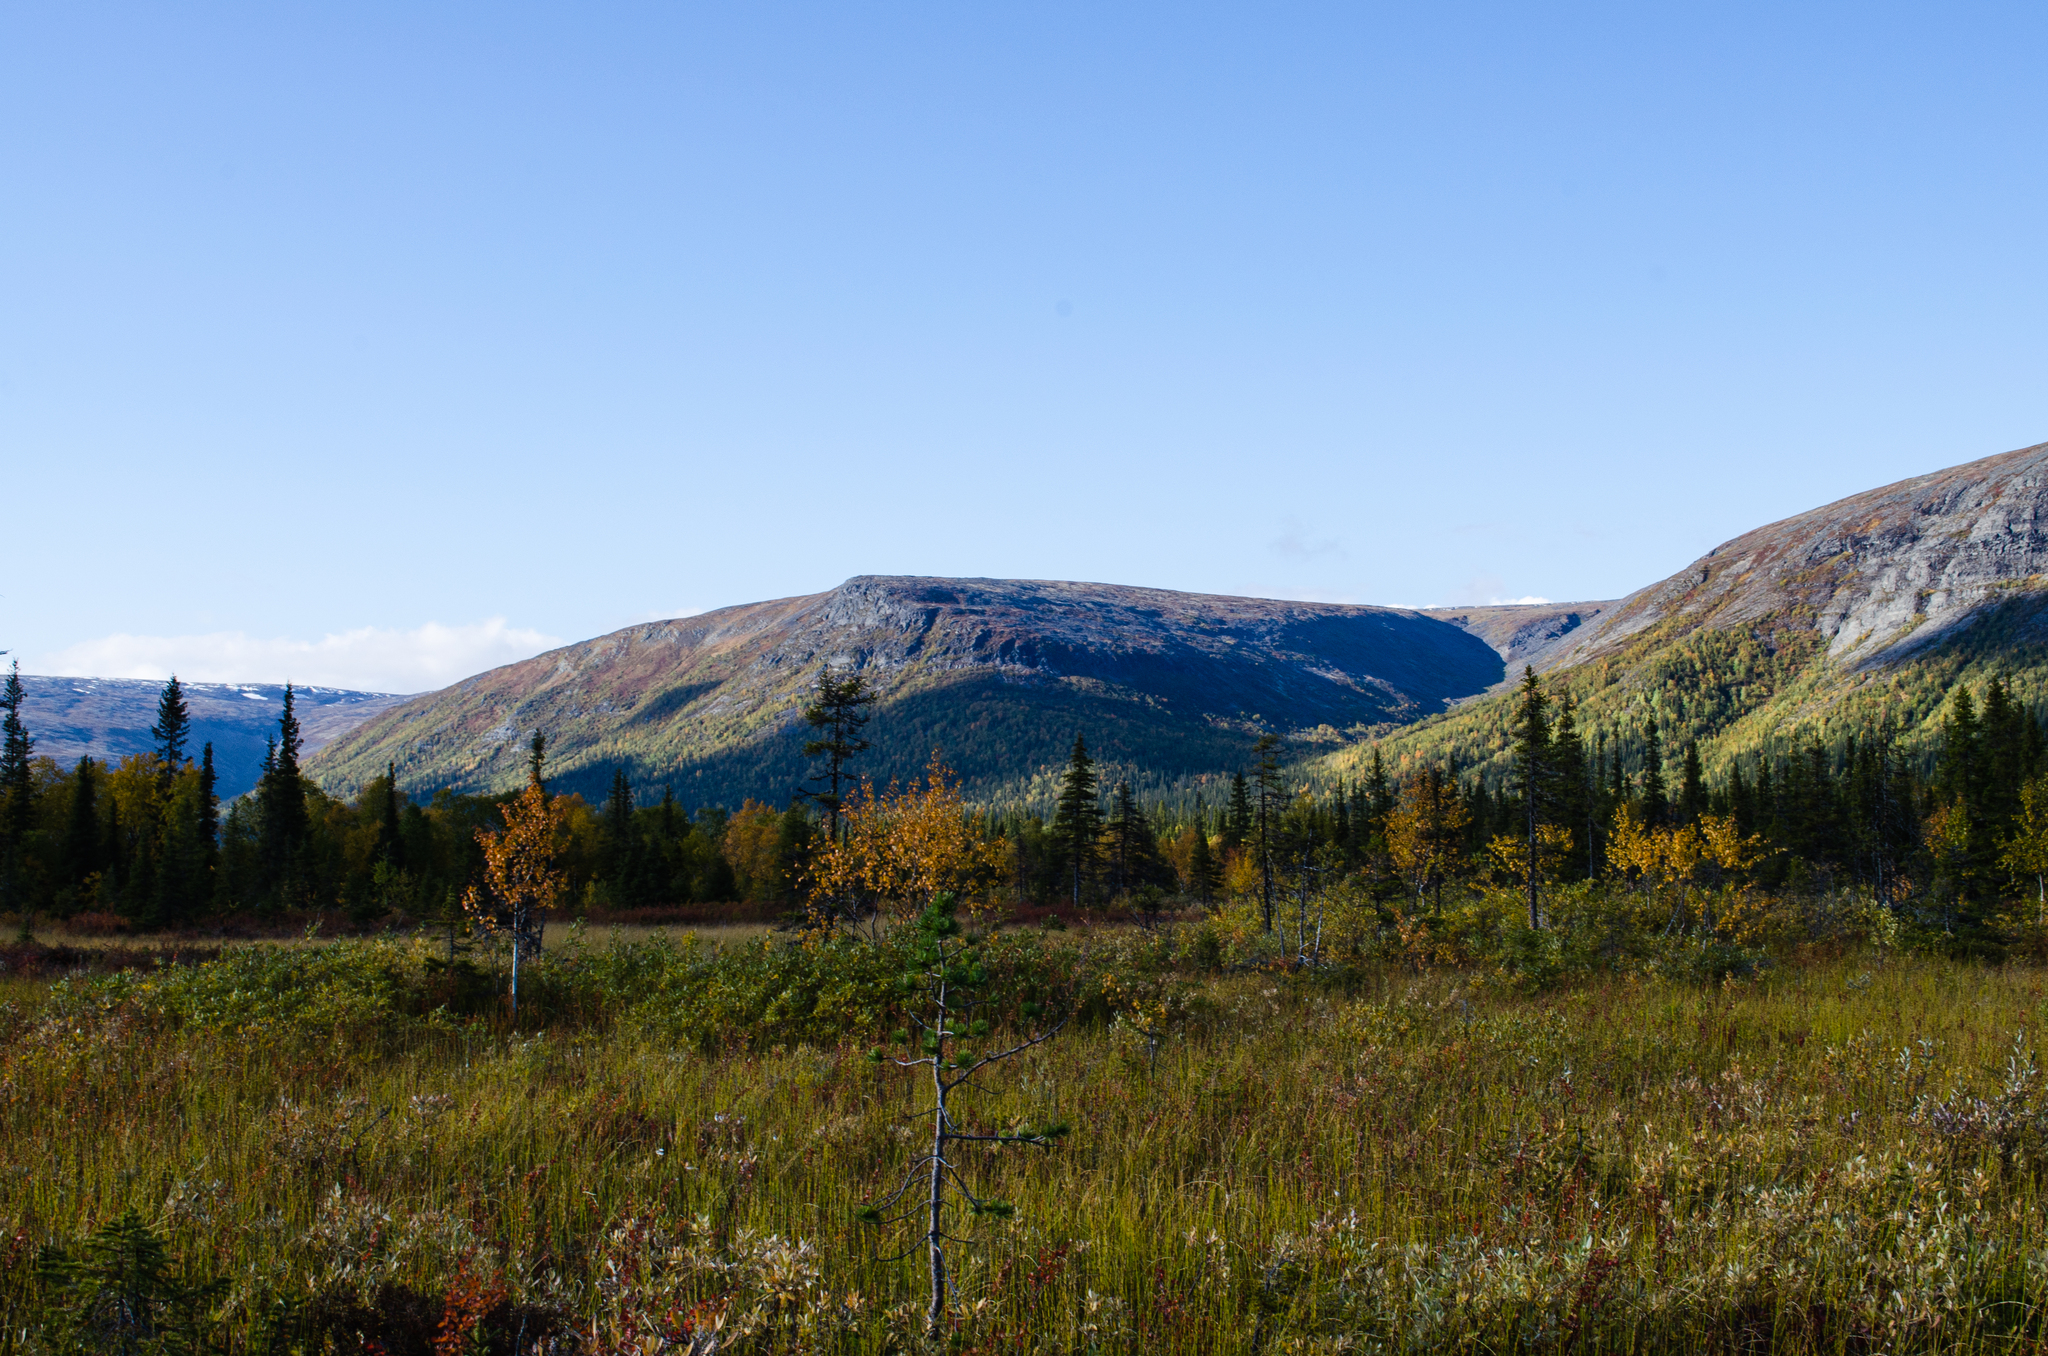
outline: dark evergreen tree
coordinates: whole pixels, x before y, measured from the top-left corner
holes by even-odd
[[[257,790],[260,825],[259,848],[266,902],[287,907],[302,902],[304,854],[310,831],[304,784],[300,769],[301,731],[295,712],[295,689],[287,683],[277,737],[266,753],[266,770]]]
[[[1251,837],[1253,814],[1248,782],[1241,769],[1233,777],[1228,805],[1221,832],[1224,854],[1229,856],[1241,851]]]
[[[378,789],[380,802],[376,807],[379,828],[376,852],[391,870],[404,870],[407,866],[404,836],[402,829],[402,802],[395,776],[395,762],[387,762],[387,769]]]
[[[1593,806],[1594,785],[1590,779],[1583,739],[1577,727],[1576,704],[1567,690],[1558,697],[1556,725],[1552,736],[1550,759],[1553,766],[1557,821],[1571,834],[1571,847],[1564,867],[1566,876],[1592,875],[1592,844],[1595,828]]]
[[[1687,740],[1684,746],[1682,759],[1679,796],[1675,807],[1678,821],[1682,824],[1696,823],[1707,808],[1707,792],[1696,740]]]
[[[33,776],[33,742],[19,713],[26,696],[16,660],[0,690],[0,708],[6,713],[0,720],[0,909],[26,914],[31,910],[24,891],[23,853],[30,828],[35,820],[35,786]]]
[[[1198,809],[1195,826],[1195,837],[1189,860],[1189,890],[1196,899],[1206,903],[1214,898],[1221,883],[1221,874],[1218,864],[1209,844],[1205,813]]]
[[[72,791],[63,850],[64,860],[63,872],[65,885],[74,891],[101,867],[101,851],[96,772],[91,757],[81,757],[72,777]]]
[[[1097,775],[1083,736],[1077,733],[1061,788],[1051,831],[1061,857],[1062,874],[1070,879],[1072,904],[1078,909],[1085,888],[1092,879],[1100,853],[1103,816],[1099,800]]]
[[[191,730],[189,712],[179,681],[174,673],[160,693],[156,722],[149,731],[155,743],[155,755],[161,779],[168,781],[183,766]]]
[[[545,792],[545,768],[548,742],[542,729],[536,728],[533,733],[529,750],[529,779],[532,784],[539,787]]]
[[[1526,850],[1527,923],[1531,929],[1540,928],[1539,885],[1541,874],[1539,831],[1545,818],[1546,802],[1552,799],[1554,772],[1548,698],[1531,666],[1526,665],[1510,732],[1520,833]]]
[[[1657,722],[1654,718],[1647,724],[1644,747],[1641,798],[1641,808],[1644,821],[1651,824],[1662,824],[1668,820],[1670,809],[1664,774],[1661,741]]]
[[[1274,928],[1274,890],[1279,842],[1280,818],[1287,806],[1288,796],[1278,762],[1279,739],[1269,733],[1261,736],[1253,750],[1254,761],[1252,775],[1255,791],[1251,846],[1260,879],[1263,930],[1270,934]]]
[[[1158,852],[1157,839],[1147,816],[1137,802],[1127,781],[1120,781],[1112,798],[1112,813],[1108,824],[1109,860],[1113,895],[1122,895],[1149,885],[1162,885],[1167,872]]]
[[[829,665],[820,670],[815,701],[804,710],[804,720],[823,735],[805,742],[802,750],[807,758],[825,758],[824,769],[810,779],[812,785],[798,794],[818,805],[823,812],[827,838],[837,842],[845,794],[853,782],[846,765],[854,757],[870,748],[870,743],[862,734],[878,696],[863,674],[849,673],[838,677]]]
[[[199,831],[202,844],[209,857],[218,850],[219,839],[219,816],[218,781],[213,756],[213,746],[210,741],[204,744],[200,770]]]
[[[618,905],[630,907],[644,902],[640,896],[643,877],[641,843],[636,824],[633,789],[624,766],[615,768],[609,795],[602,813],[605,859],[605,876],[613,899]]]

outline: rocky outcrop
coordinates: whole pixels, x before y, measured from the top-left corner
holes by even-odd
[[[2040,444],[1874,489],[1751,531],[1715,549],[1672,576],[1605,608],[1597,618],[1540,649],[1539,669],[1564,667],[1616,653],[1639,633],[1672,622],[1682,631],[1697,627],[1813,630],[1825,643],[1827,657],[1849,670],[1893,664],[1972,625],[1990,605],[2040,587],[2048,570],[2048,444]]]

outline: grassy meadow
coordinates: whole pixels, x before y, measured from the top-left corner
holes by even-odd
[[[949,1352],[1777,1351],[2036,1351],[2048,1292],[2048,1094],[2036,1063],[2048,972],[1846,943],[1708,974],[1672,948],[1538,988],[1488,964],[1259,968],[1208,924],[996,934],[984,949],[1001,983],[1064,996],[1074,1015],[1060,1036],[1004,1065],[963,1105],[987,1126],[1071,1121],[1061,1147],[962,1153],[975,1191],[1015,1203],[1014,1217],[957,1220]],[[928,1139],[923,1083],[868,1051],[901,1020],[896,940],[799,941],[767,934],[707,942],[665,935],[580,937],[528,970],[516,1028],[498,1004],[496,960],[478,951],[451,968],[433,938],[236,946],[201,964],[0,983],[0,1351],[873,1352],[922,1350],[923,1264],[905,1235],[858,1222],[856,1209],[892,1188]]]

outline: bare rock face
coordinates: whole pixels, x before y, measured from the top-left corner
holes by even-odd
[[[1345,731],[1412,721],[1500,681],[1501,659],[1481,640],[1436,618],[1401,609],[1249,599],[1082,583],[860,576],[827,593],[759,603],[629,629],[483,674],[408,703],[333,744],[308,766],[323,784],[346,795],[393,761],[407,787],[505,788],[524,775],[524,743],[536,727],[549,732],[563,785],[596,793],[617,765],[642,782],[682,779],[694,799],[749,794],[781,800],[804,774],[796,724],[821,667],[827,664],[864,672],[883,694],[873,734],[896,752],[869,761],[879,773],[913,772],[935,748],[984,788],[1059,761],[1077,730],[1110,753],[1177,768],[1229,766],[1260,727],[1308,740],[1342,740]]]
[[[1827,657],[1848,670],[1891,665],[1972,625],[1990,605],[2043,586],[2048,563],[2048,444],[2041,444],[1874,489],[1755,530],[1722,545],[1672,576],[1605,608],[1594,620],[1540,650],[1539,669],[1558,668],[1615,653],[1635,635],[1657,626],[1814,630],[1824,640]]]

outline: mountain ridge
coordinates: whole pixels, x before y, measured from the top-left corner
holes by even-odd
[[[524,775],[524,734],[547,729],[564,785],[596,791],[621,764],[643,785],[681,781],[691,800],[789,794],[805,773],[795,728],[818,671],[827,663],[867,674],[882,693],[877,718],[891,721],[893,756],[868,760],[879,776],[910,776],[936,746],[983,795],[1032,799],[1031,781],[1062,760],[1075,729],[1088,729],[1112,762],[1136,769],[1152,758],[1180,773],[1233,766],[1265,726],[1310,739],[1411,721],[1500,681],[1501,661],[1491,648],[1462,629],[1410,609],[1255,599],[1065,581],[856,576],[833,590],[631,627],[470,678],[384,713],[308,762],[308,771],[344,795],[395,763],[402,785],[505,789]]]
[[[2048,714],[2048,443],[2040,443],[1879,486],[1747,531],[1570,628],[1524,648],[1527,662],[1580,702],[1584,717],[1637,759],[1648,722],[1656,718],[1666,741],[1697,739],[1710,771],[1811,738],[1831,743],[1891,724],[1907,752],[1928,757],[1948,689],[2000,676],[2037,715]],[[1490,778],[1506,771],[1505,700],[1495,693],[1388,737],[1383,752],[1398,767],[1417,759],[1446,759]],[[1342,751],[1322,760],[1315,772],[1328,779],[1357,775],[1363,755]],[[1504,636],[1513,617],[1480,618],[1489,635]],[[1548,616],[1589,605],[1563,605],[1531,610]]]

